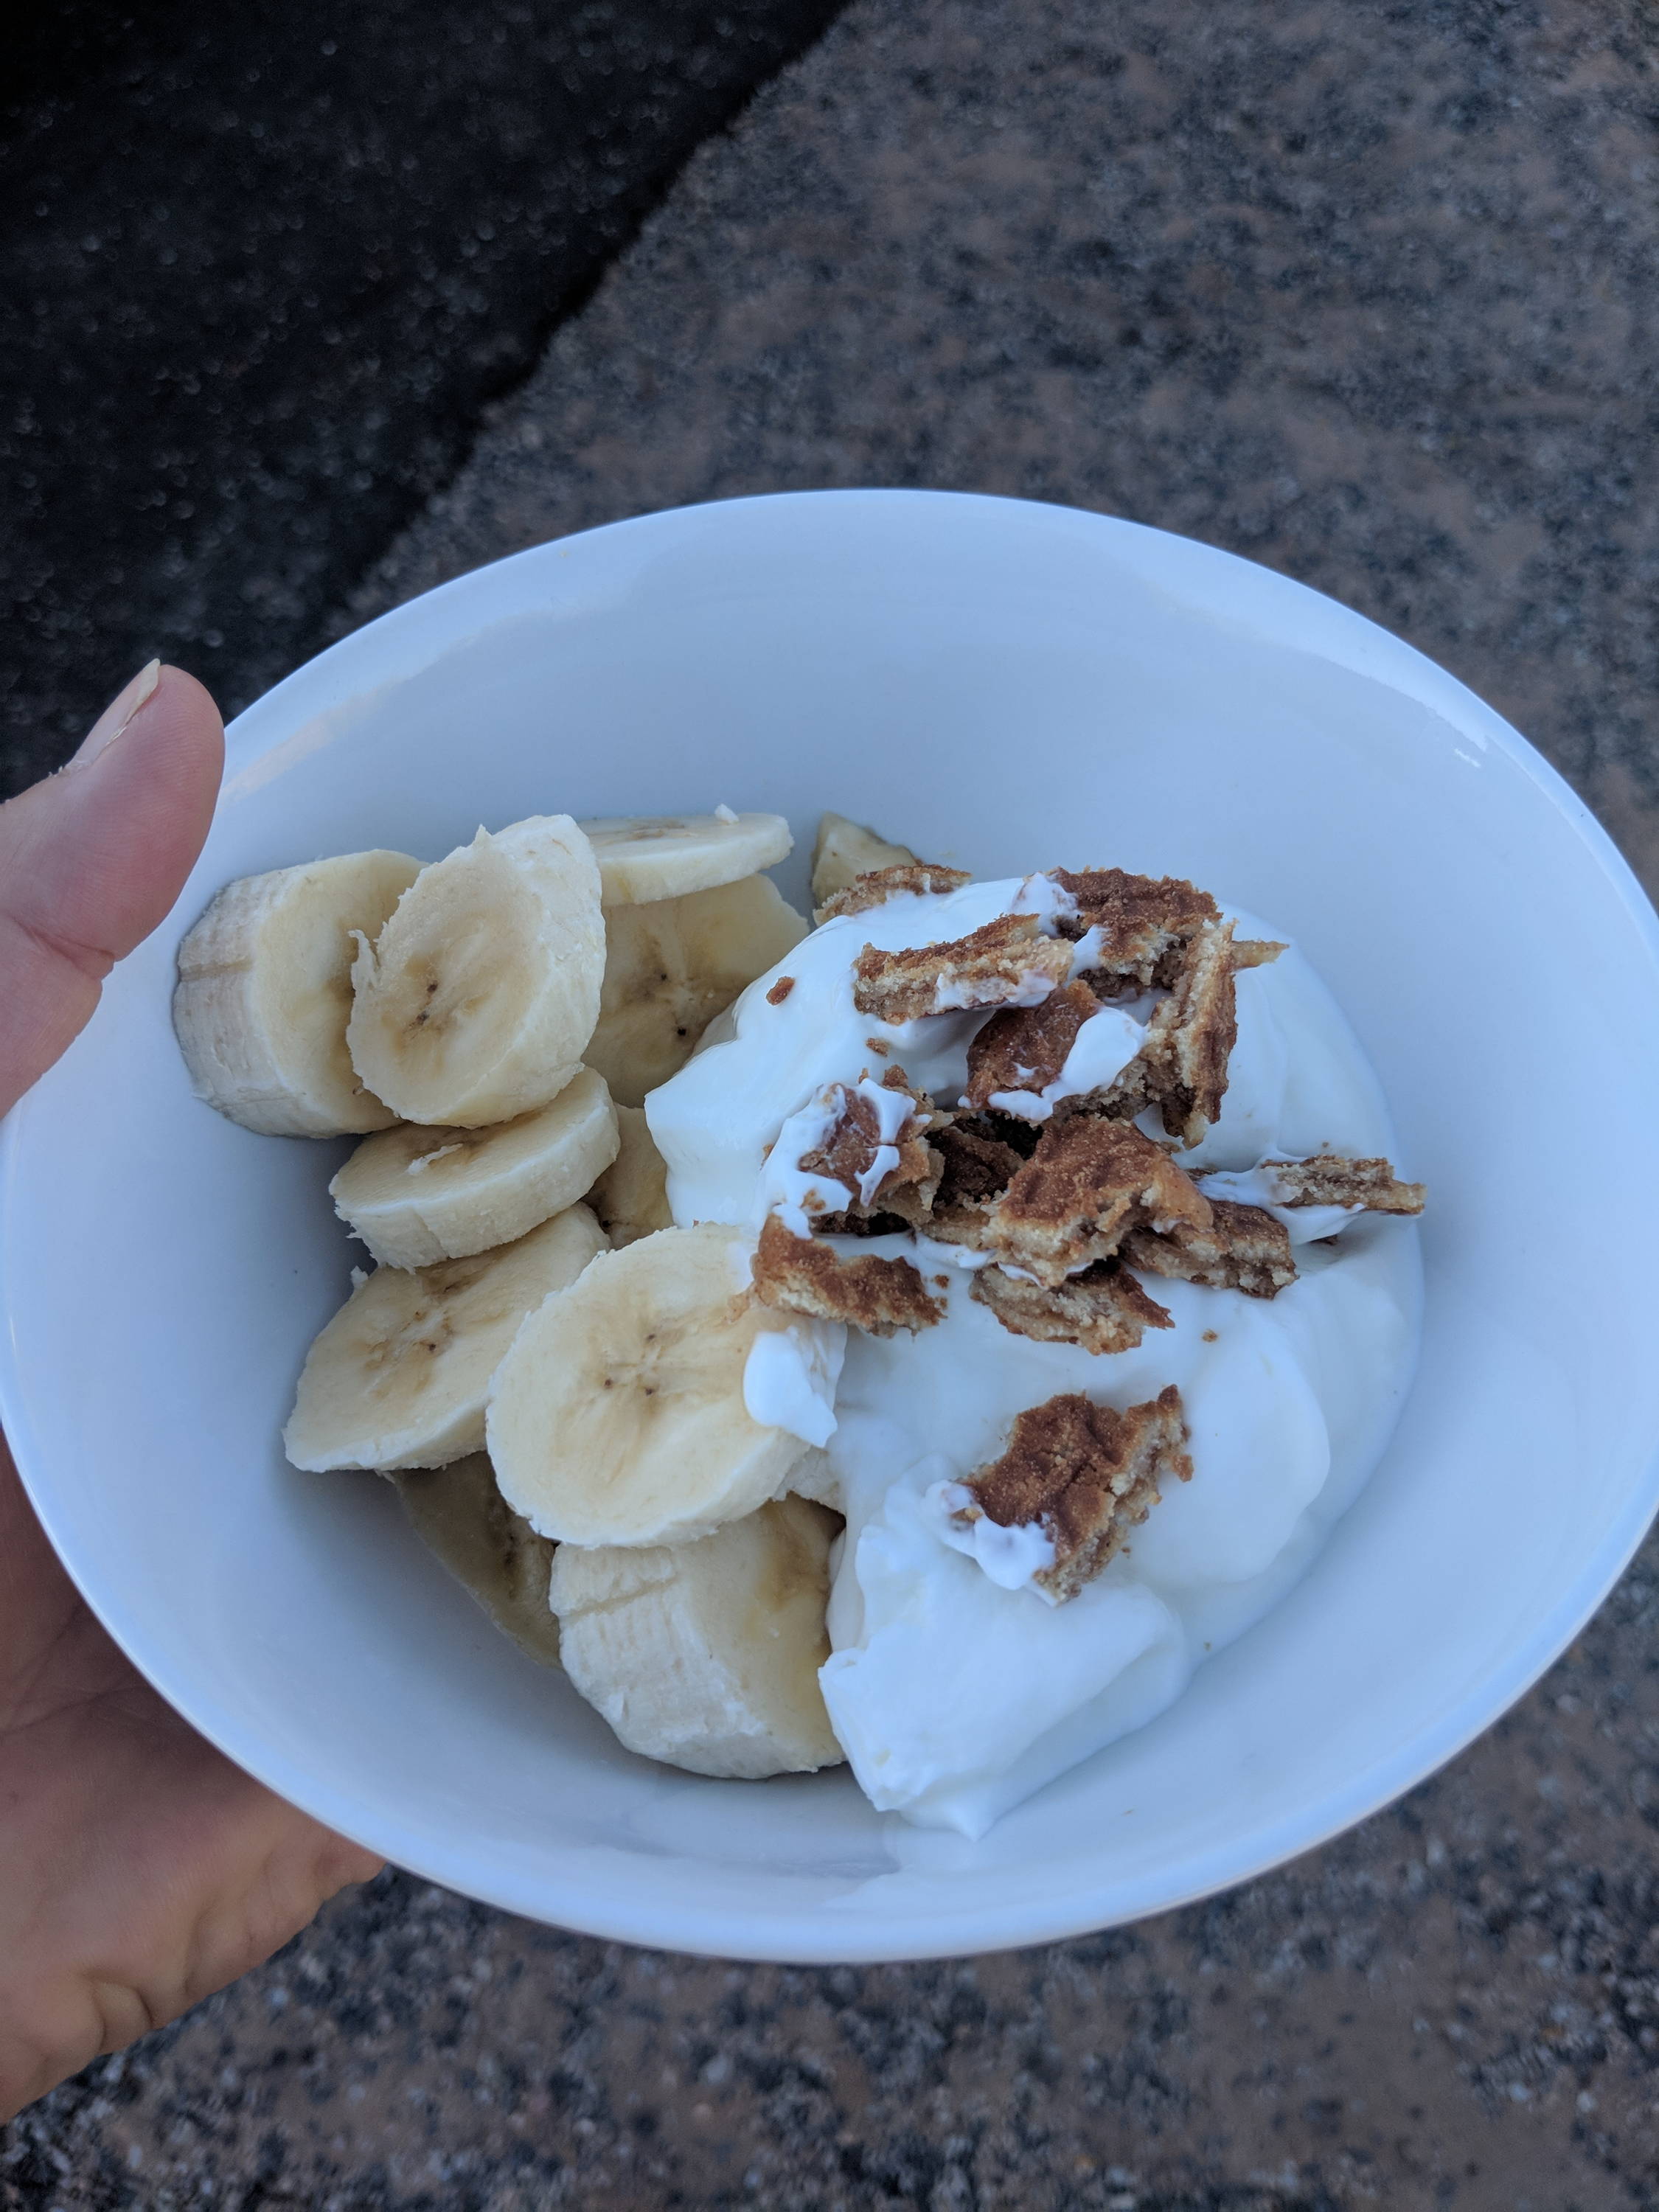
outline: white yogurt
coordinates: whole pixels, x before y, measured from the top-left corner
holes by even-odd
[[[1381,1454],[1410,1376],[1419,1296],[1416,1236],[1408,1224],[1338,1210],[1341,1245],[1304,1247],[1298,1281],[1272,1301],[1149,1277],[1146,1286],[1175,1322],[1125,1353],[1105,1356],[1013,1335],[969,1297],[976,1254],[909,1236],[863,1241],[856,1250],[912,1257],[946,1308],[939,1326],[883,1340],[849,1330],[826,1433],[826,1358],[813,1342],[763,1355],[777,1373],[757,1375],[751,1411],[824,1444],[848,1522],[831,1590],[823,1696],[858,1780],[878,1808],[971,1837],[1055,1775],[1152,1717],[1177,1695],[1206,1653],[1243,1632],[1297,1578]],[[965,1085],[967,1047],[987,1015],[958,1012],[889,1026],[852,1006],[852,961],[866,942],[890,949],[953,939],[1010,909],[1052,915],[1038,879],[901,897],[820,927],[742,996],[715,1041],[647,1101],[676,1220],[750,1223],[791,1197],[783,1125],[837,1082],[853,1084],[896,1064],[936,1097],[954,1101]],[[1179,1386],[1191,1431],[1192,1482],[1174,1484],[1103,1575],[1058,1607],[1030,1585],[1048,1559],[1041,1530],[961,1529],[948,1511],[951,1487],[1000,1454],[1018,1413],[1067,1390],[1121,1408]],[[1392,1134],[1376,1082],[1336,1005],[1293,946],[1276,963],[1238,976],[1239,1036],[1221,1117],[1182,1165],[1247,1172],[1267,1157],[1393,1153]],[[1101,1066],[1148,1018],[1152,1000],[1109,1010],[1121,1028]],[[795,986],[775,1007],[765,994],[780,973]],[[1239,914],[1240,936],[1281,935]]]

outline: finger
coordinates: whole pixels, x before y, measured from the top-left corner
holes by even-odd
[[[182,671],[151,665],[108,709],[69,767],[0,807],[0,1113],[3,1113],[60,1055],[90,1017],[107,971],[164,920],[200,849],[212,817],[222,764],[222,729],[217,710],[206,690]]]

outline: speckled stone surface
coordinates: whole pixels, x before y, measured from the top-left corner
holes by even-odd
[[[364,584],[359,617],[514,546],[641,508],[781,486],[888,482],[1018,492],[1113,510],[1208,538],[1305,578],[1398,629],[1482,690],[1576,778],[1653,880],[1659,872],[1656,693],[1656,70],[1651,19],[1627,3],[1291,6],[1287,1],[860,0],[692,169],[528,386],[489,423],[463,476]],[[1506,1723],[1402,1804],[1295,1866],[1211,1904],[1108,1936],[960,1964],[854,1971],[738,1967],[634,1953],[527,1927],[395,1875],[337,1905],[280,1960],[129,2057],[95,2068],[15,2124],[0,2156],[3,2205],[505,2212],[551,2206],[1100,2208],[1100,2212],[1315,2212],[1363,2205],[1553,2212],[1659,2205],[1659,1547],[1650,1545],[1580,1644]]]

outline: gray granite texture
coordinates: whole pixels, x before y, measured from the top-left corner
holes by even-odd
[[[858,0],[823,42],[708,147],[525,388],[485,424],[469,466],[363,583],[356,617],[511,548],[645,507],[785,486],[897,482],[1019,493],[1109,509],[1210,538],[1301,576],[1401,630],[1486,693],[1579,782],[1653,881],[1659,872],[1659,751],[1655,751],[1656,53],[1652,16],[1626,0],[1297,6],[1292,0]],[[93,2069],[15,2124],[0,2154],[0,2205],[519,2212],[547,2206],[1099,2208],[1099,2212],[1322,2212],[1356,2206],[1572,2212],[1659,2206],[1659,1547],[1651,1544],[1581,1642],[1516,1713],[1437,1779],[1322,1852],[1216,1902],[1107,1936],[959,1964],[856,1971],[740,1967],[631,1952],[527,1927],[393,1875],[337,1905],[280,1959],[136,2052]]]
[[[268,0],[232,11],[216,0],[56,0],[12,18],[0,82],[0,796],[61,763],[97,708],[154,653],[191,667],[234,712],[317,647],[326,619],[387,540],[456,471],[485,400],[522,382],[556,324],[583,300],[697,143],[734,116],[756,86],[823,30],[841,0],[393,0],[320,16],[316,0]]]

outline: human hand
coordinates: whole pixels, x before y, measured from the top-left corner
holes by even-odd
[[[80,1599],[35,1519],[0,1437],[0,2121],[99,2056],[161,2024],[260,1961],[307,1924],[337,1889],[375,1873],[380,1862],[278,1799],[199,1737],[135,1671]],[[166,918],[210,823],[223,758],[220,718],[208,693],[187,674],[151,665],[107,709],[69,768],[0,807],[0,1113],[61,1055],[93,1012],[106,972]]]

